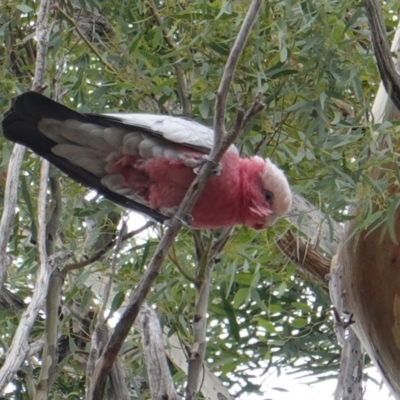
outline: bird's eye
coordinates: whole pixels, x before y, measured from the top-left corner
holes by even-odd
[[[266,190],[263,192],[264,198],[268,203],[272,204],[274,200],[274,196],[272,192],[267,190]]]

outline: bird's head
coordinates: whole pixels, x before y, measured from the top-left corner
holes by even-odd
[[[249,219],[245,224],[257,230],[264,229],[269,227],[280,217],[286,214],[290,209],[292,201],[292,196],[289,184],[282,170],[281,170],[268,159],[263,160],[259,157],[254,157],[258,163],[263,163],[263,167],[260,172],[256,180],[253,184],[251,203],[249,209],[250,212]]]

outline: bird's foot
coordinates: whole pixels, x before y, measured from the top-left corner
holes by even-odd
[[[217,163],[211,160],[210,159],[208,155],[205,155],[200,158],[191,158],[189,157],[184,160],[184,165],[189,166],[187,167],[193,168],[194,174],[198,174],[202,166],[207,162],[212,163],[213,168],[212,169],[212,173],[218,177],[221,173],[222,169],[222,165],[221,163]]]

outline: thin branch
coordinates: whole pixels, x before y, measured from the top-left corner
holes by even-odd
[[[370,26],[373,45],[376,59],[382,82],[388,95],[399,110],[400,110],[400,77],[393,61],[390,50],[389,44],[387,39],[385,26],[380,6],[377,0],[364,0],[366,12]]]
[[[183,268],[181,266],[177,258],[175,250],[175,246],[172,246],[171,250],[172,254],[169,254],[169,258],[177,268],[180,273],[190,282],[195,283],[196,279]]]
[[[109,315],[105,318],[106,305],[108,304],[112,287],[113,280],[115,275],[117,260],[122,244],[123,234],[125,231],[127,224],[127,220],[123,218],[116,242],[113,258],[111,265],[109,276],[106,286],[104,290],[103,300],[103,304],[101,310],[99,320],[101,320],[103,324],[107,324],[107,322],[112,316],[112,311],[110,311]]]
[[[208,304],[211,282],[212,270],[214,266],[214,259],[210,259],[206,266],[204,279],[201,279],[196,288],[196,302],[193,321],[194,342],[191,347],[188,362],[188,375],[185,400],[192,400],[196,399],[204,376],[204,360],[207,344],[206,339],[207,317]]]
[[[47,399],[57,372],[58,358],[58,341],[59,319],[58,315],[61,298],[62,286],[64,282],[64,277],[60,272],[57,264],[51,273],[48,291],[46,298],[45,342],[42,355],[42,363],[35,396],[35,399]],[[54,254],[56,247],[56,240],[58,232],[62,210],[62,198],[61,189],[58,176],[53,174],[55,168],[50,166],[49,179],[51,194],[50,206],[47,210],[46,239],[46,253],[48,258]],[[54,91],[55,92],[54,99],[60,103],[61,99],[60,84],[64,61],[64,56],[60,61],[58,71],[53,81]]]
[[[94,255],[90,258],[84,261],[69,264],[65,266],[62,272],[65,276],[70,272],[77,269],[83,268],[97,261],[105,255],[109,250],[113,248],[116,243],[116,239],[111,241]],[[122,242],[129,240],[138,234],[144,231],[154,225],[154,222],[148,221],[141,227],[124,235],[122,238]]]
[[[47,256],[52,255],[55,251],[56,239],[60,221],[62,209],[62,199],[61,190],[58,177],[57,176],[53,176],[51,172],[52,168],[51,167],[49,182],[50,180],[51,198],[50,202],[52,206],[50,215],[47,217],[46,236],[46,246]]]
[[[257,92],[255,99],[252,105],[247,111],[244,116],[243,123],[243,127],[242,129],[259,113],[267,106],[262,101],[262,92]]]
[[[59,269],[56,267],[51,273],[46,300],[45,341],[45,345],[42,354],[42,361],[40,373],[37,386],[36,394],[33,400],[44,400],[48,399],[57,370],[58,362],[58,333],[59,321],[58,314],[61,296],[62,287],[64,280],[60,273]]]
[[[111,311],[106,319],[105,314],[109,299],[116,267],[117,259],[122,243],[123,233],[126,227],[126,221],[123,220],[116,240],[116,244],[111,265],[110,274],[103,292],[103,301],[101,309],[98,315],[97,322],[92,335],[91,345],[92,344],[89,355],[86,371],[86,398],[88,399],[92,398],[92,394],[95,388],[93,386],[92,376],[95,369],[95,363],[99,355],[103,350],[105,343],[108,338],[107,320],[112,316]]]
[[[213,150],[215,151],[220,145],[225,134],[225,119],[227,95],[238,63],[251,30],[263,1],[261,0],[253,0],[243,23],[240,31],[231,50],[217,93],[215,105],[214,126],[214,145]]]
[[[175,73],[177,78],[178,88],[182,103],[183,115],[187,116],[191,116],[191,106],[190,97],[188,93],[187,87],[187,83],[183,69],[181,63],[177,57],[174,57],[174,65]],[[153,0],[148,0],[153,16],[157,23],[160,28],[163,23],[163,19],[159,14],[156,6]],[[178,47],[171,37],[167,28],[163,28],[162,33],[165,41],[169,47],[173,50],[177,50]]]
[[[128,305],[120,320],[117,324],[109,341],[97,363],[92,383],[94,390],[92,399],[98,400],[103,398],[106,380],[115,359],[134,322],[145,299],[161,269],[164,261],[181,227],[181,221],[185,220],[204,188],[208,177],[215,166],[220,160],[227,149],[234,141],[239,131],[231,131],[228,136],[223,135],[225,131],[224,122],[225,111],[220,108],[225,105],[230,83],[234,74],[235,69],[261,4],[261,0],[254,0],[246,17],[233,48],[223,75],[223,82],[220,87],[217,98],[219,116],[215,119],[214,146],[211,152],[209,160],[201,167],[198,175],[191,185],[168,229],[157,247],[145,273],[136,288],[131,297]]]

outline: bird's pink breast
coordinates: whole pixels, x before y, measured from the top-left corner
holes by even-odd
[[[180,160],[170,160],[164,157],[160,157],[144,160],[125,155],[117,163],[119,171],[125,178],[126,185],[132,189],[155,209],[170,209],[179,205],[183,199],[190,185],[196,176],[192,168],[188,167]],[[220,175],[210,177],[199,199],[191,211],[192,225],[195,228],[209,228],[225,226],[242,223],[241,218],[242,204],[240,204],[240,159],[235,152],[227,152],[221,161],[222,171]],[[198,153],[190,155],[200,157],[204,154]]]

